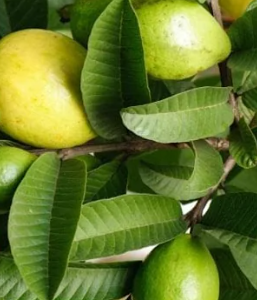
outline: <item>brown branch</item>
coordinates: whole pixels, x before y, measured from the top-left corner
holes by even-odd
[[[215,186],[211,188],[207,194],[197,202],[193,209],[188,213],[186,214],[184,218],[188,224],[189,227],[192,227],[199,222],[202,218],[204,209],[209,201],[213,195],[218,189],[220,185],[224,182],[229,174],[236,164],[235,160],[230,156],[226,161],[224,165],[224,171],[222,176],[219,181]]]
[[[92,153],[113,152],[125,152],[129,154],[132,154],[140,152],[147,151],[165,149],[173,149],[177,148],[180,149],[189,148],[189,145],[186,143],[178,143],[164,144],[142,139],[137,138],[126,142],[115,143],[101,144],[94,144],[90,142],[81,146],[71,148],[63,149],[30,149],[29,151],[37,155],[40,155],[47,152],[56,152],[60,158],[64,160],[72,158],[78,156]],[[227,151],[229,147],[229,143],[226,139],[210,138],[205,140],[212,146],[219,151]]]

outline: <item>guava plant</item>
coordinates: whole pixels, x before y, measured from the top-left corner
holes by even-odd
[[[243,15],[235,21],[224,26],[218,0],[207,1],[181,0],[116,0],[99,2],[99,0],[57,1],[1,0],[0,5],[0,118],[1,139],[0,158],[0,300],[110,300],[124,297],[142,300],[154,295],[155,300],[202,300],[193,295],[205,295],[209,286],[208,277],[213,278],[209,300],[255,300],[257,296],[257,104],[257,0],[252,1]],[[154,260],[121,262],[108,263],[92,261],[159,244],[155,253],[165,253]],[[76,129],[73,137],[85,134],[87,143],[66,148],[58,146],[57,139],[72,128],[71,123],[77,121],[72,112],[75,106],[82,114],[87,126]],[[58,138],[49,138],[53,144],[46,144],[36,135],[38,123],[47,124],[39,133],[47,140],[57,129],[56,123],[64,116],[70,117],[58,127]],[[79,70],[72,47],[82,50],[84,57]],[[192,237],[192,243],[180,245],[188,229]],[[169,280],[170,270],[176,266],[178,256],[180,260],[173,281]],[[188,213],[183,215],[183,206],[192,202],[194,206]],[[198,278],[196,286],[187,277],[190,272]],[[58,32],[71,36],[70,26],[77,42],[62,36]],[[169,18],[171,30],[161,31],[167,24],[163,18]],[[69,99],[73,104],[67,108],[63,99]],[[155,39],[157,33],[160,38],[150,46],[147,42]],[[171,47],[169,56],[165,44],[168,40]],[[88,130],[90,136],[79,130]],[[185,281],[190,283],[186,289]],[[82,7],[89,4],[88,9]]]

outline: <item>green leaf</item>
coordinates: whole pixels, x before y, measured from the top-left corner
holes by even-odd
[[[82,160],[86,164],[87,168],[87,172],[89,172],[98,167],[101,165],[101,161],[97,158],[94,156],[90,154],[86,154],[86,155],[77,156],[76,159]]]
[[[71,246],[75,233],[81,210],[81,205],[85,194],[86,176],[86,168],[84,162],[77,160],[68,160],[61,163],[56,154],[52,153],[48,153],[43,155],[34,162],[22,181],[15,193],[11,207],[8,227],[8,231],[12,254],[20,272],[27,286],[41,299],[53,299],[56,291],[65,273]]]
[[[85,109],[90,122],[95,131],[102,137],[106,139],[113,139],[118,138],[125,134],[126,130],[122,123],[120,112],[121,108],[131,105],[146,103],[150,101],[150,93],[147,83],[147,79],[143,56],[143,49],[137,20],[134,12],[128,0],[113,0],[107,7],[94,24],[89,40],[88,53],[82,73],[82,78],[81,87]]]
[[[204,229],[206,233],[210,235],[229,247],[239,267],[255,288],[257,288],[257,273],[256,275],[257,262],[257,195],[250,193],[240,193],[236,194],[232,194],[218,197],[213,200],[209,209],[201,222],[206,228]]]
[[[88,202],[100,199],[109,198],[124,194],[126,193],[127,183],[127,172],[125,168],[120,160],[117,159],[102,165],[88,173],[86,193],[85,197],[84,202]]]
[[[257,193],[257,187],[256,183],[257,173],[257,167],[249,169],[243,169],[238,167],[233,170],[230,174],[227,180],[226,180],[224,188],[227,193],[242,192],[248,192]]]
[[[191,90],[154,103],[126,108],[121,113],[124,124],[128,129],[137,135],[147,139],[162,143],[171,143],[192,141],[216,135],[224,131],[230,126],[233,121],[233,115],[231,107],[227,103],[231,88],[226,88],[206,87]]]
[[[148,195],[125,195],[109,199],[101,200],[84,205],[74,241],[72,254],[72,259],[81,260],[119,254],[129,250],[138,249],[146,246],[153,245],[164,242],[173,238],[186,230],[186,224],[182,217],[182,212],[179,203],[171,198],[153,195]]]
[[[257,142],[255,137],[250,128],[245,121],[244,118],[241,118],[237,125],[238,127],[234,130],[231,133],[229,137],[230,143],[229,151],[239,166],[240,166],[247,169],[248,168],[252,168],[256,166],[257,164]]]
[[[232,44],[233,51],[229,59],[228,64],[231,68],[242,70],[250,70],[255,71],[257,67],[257,39],[255,34],[257,23],[257,7],[247,12],[240,18],[232,24],[228,31]]]
[[[131,291],[133,279],[140,263],[136,262],[132,262],[130,263],[96,264],[72,264],[68,267],[67,272],[56,294],[55,300],[101,300],[118,299],[127,295]],[[0,259],[0,300],[37,300],[39,299],[26,286],[20,275],[18,270],[11,258],[2,256]]]
[[[146,164],[141,164],[140,172],[143,182],[157,193],[167,196],[173,197],[178,200],[189,200],[198,198],[205,195],[209,189],[217,185],[223,173],[223,163],[220,154],[205,141],[197,141],[192,143],[195,154],[195,164],[193,169],[189,167],[177,168],[173,168],[169,166],[161,166]]]
[[[246,107],[250,108],[252,111],[257,112],[257,103],[256,99],[257,95],[257,88],[254,88],[242,94],[242,100]]]
[[[253,89],[257,88],[257,72],[255,71],[248,71],[242,72],[241,70],[242,76],[241,83],[238,88],[237,92],[240,94],[242,94]]]
[[[12,32],[28,28],[47,28],[47,0],[37,0],[33,1],[33,6],[30,0],[19,0],[21,1],[13,0],[1,0],[0,3],[0,38]]]
[[[59,31],[65,33],[71,32],[70,31],[69,27],[70,29],[69,23],[65,23],[61,22],[61,18],[59,13],[59,9],[60,10],[64,8],[68,10],[74,1],[75,0],[48,0],[48,22],[47,29],[52,30]]]
[[[228,250],[220,249],[216,249],[211,251],[211,253],[214,259],[219,272],[220,284],[220,295],[219,300],[257,300],[257,292],[244,275],[239,268],[230,252]]]

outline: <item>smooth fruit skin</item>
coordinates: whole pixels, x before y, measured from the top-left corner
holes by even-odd
[[[252,1],[253,0],[219,0],[219,1],[221,8],[226,14],[234,19],[236,19],[240,17],[245,12],[247,7]]]
[[[14,192],[27,170],[36,158],[36,156],[24,150],[15,147],[3,146],[0,149],[0,214],[6,213],[9,210]]]
[[[75,41],[59,33],[38,29],[28,29],[13,33],[3,38],[0,42],[0,130],[20,141],[33,146],[47,148],[62,148],[71,147],[82,144],[95,137],[86,117],[83,106],[80,88],[80,77],[87,51]]]
[[[147,1],[142,1],[142,4],[135,8],[139,21],[145,56],[145,60],[148,73],[154,77],[160,79],[182,79],[190,77],[224,60],[231,53],[231,44],[227,35],[214,18],[200,4],[195,1],[189,0],[151,0]]]
[[[101,13],[112,0],[77,0],[73,6],[71,10],[70,25],[71,29],[74,39],[80,43],[87,48],[87,44],[93,26],[96,20]]]
[[[143,264],[135,279],[133,293],[133,300],[218,300],[219,296],[219,278],[217,269],[214,261],[209,251],[199,238],[193,237],[184,233],[172,241],[159,246],[152,251]]]

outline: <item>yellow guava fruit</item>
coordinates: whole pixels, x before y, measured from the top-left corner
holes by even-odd
[[[84,110],[80,88],[80,77],[87,51],[75,41],[61,34],[46,30],[36,29],[28,29],[9,34],[0,41],[0,129],[12,137],[22,142],[33,146],[47,148],[65,148],[83,144],[96,136],[89,124]]]

